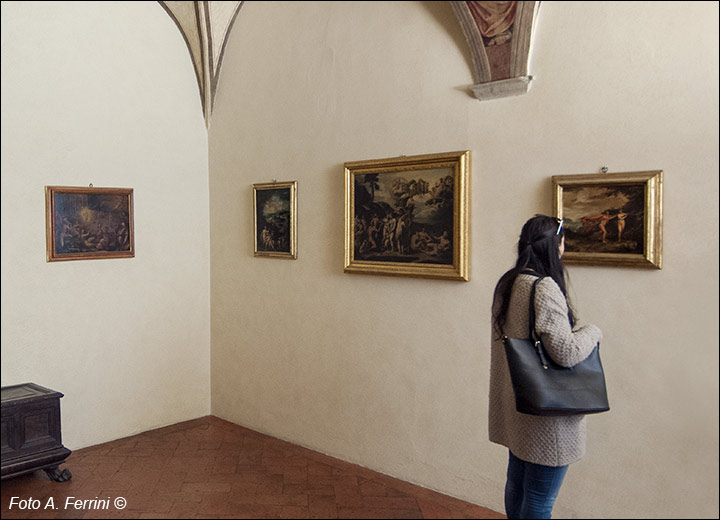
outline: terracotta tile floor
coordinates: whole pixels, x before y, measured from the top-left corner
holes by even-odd
[[[60,468],[68,468],[73,474],[71,481],[60,483],[49,480],[43,470],[2,481],[2,518],[462,518],[506,518],[502,514],[264,435],[212,416],[208,416],[99,445],[74,451]],[[12,496],[17,501],[32,498],[39,509],[21,509],[11,502]],[[126,506],[119,510],[113,502],[119,497],[126,499]],[[74,500],[94,500],[84,504]]]

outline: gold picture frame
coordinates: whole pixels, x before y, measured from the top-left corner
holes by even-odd
[[[46,208],[46,258],[47,262],[75,260],[126,258],[134,257],[133,190],[123,188],[69,187],[45,186]]]
[[[469,281],[469,240],[471,151],[462,151],[349,162],[345,163],[345,241],[344,272],[358,273]]]
[[[286,182],[278,182],[253,184],[254,256],[259,257],[271,257],[291,259],[297,259],[297,181],[288,181]]]
[[[663,170],[644,171],[603,174],[581,174],[552,176],[554,215],[563,220],[566,241],[563,260],[566,264],[618,266],[662,269],[663,237],[662,192]]]

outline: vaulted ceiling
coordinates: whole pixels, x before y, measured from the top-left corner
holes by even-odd
[[[469,87],[476,98],[482,100],[524,94],[528,89],[532,78],[527,72],[532,30],[540,1],[451,1],[450,3],[470,49],[472,60],[472,73],[475,84]],[[240,1],[158,1],[178,27],[188,47],[196,75],[200,93],[205,121],[208,127],[212,112],[225,46],[234,22],[244,2]]]
[[[177,25],[188,47],[196,74],[201,97],[206,126],[209,125],[226,42],[233,24],[242,6],[243,1],[160,1],[160,3]]]

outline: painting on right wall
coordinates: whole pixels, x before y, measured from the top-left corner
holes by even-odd
[[[604,174],[585,174],[553,176],[554,207],[555,217],[562,219],[565,232],[565,253],[563,259],[566,264],[625,266],[662,269],[662,170],[651,171]]]

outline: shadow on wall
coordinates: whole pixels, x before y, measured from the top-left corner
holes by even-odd
[[[467,66],[468,74],[473,70],[473,61],[469,46],[456,16],[450,2],[420,2],[419,5],[431,14],[431,15],[452,39],[456,46],[461,52]],[[463,85],[455,88],[474,99],[472,92],[468,90],[467,85]]]

